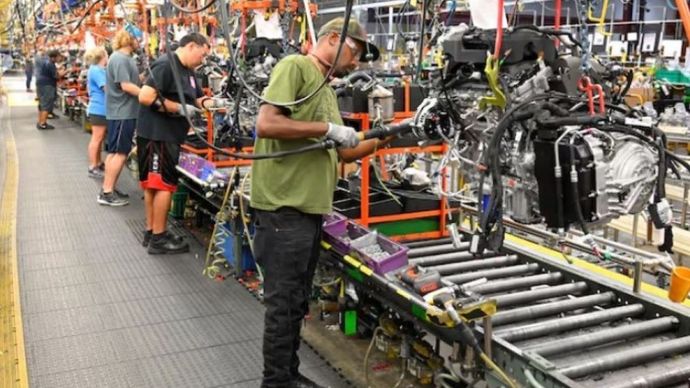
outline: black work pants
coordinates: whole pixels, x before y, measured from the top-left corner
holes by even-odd
[[[298,374],[299,360],[297,354],[300,344],[300,331],[303,318],[307,314],[312,282],[319,255],[322,225],[322,216],[303,213],[291,208],[282,208],[275,211],[267,211],[255,210],[254,224],[255,228],[254,245],[254,252],[257,263],[263,268],[264,284],[265,324],[263,341],[264,373],[262,387],[289,387]]]

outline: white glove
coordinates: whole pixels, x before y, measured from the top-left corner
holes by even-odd
[[[340,147],[347,148],[352,148],[356,147],[359,143],[359,139],[356,131],[352,127],[328,123],[328,130],[326,134],[327,138],[335,141]]]
[[[203,101],[203,108],[209,110],[213,109],[217,109],[230,106],[230,104],[228,100],[223,98],[211,98]]]
[[[196,114],[201,112],[201,109],[200,109],[193,105],[189,104],[185,104],[186,110],[187,115],[192,116]],[[183,104],[178,104],[178,109],[177,113],[184,116],[185,114],[185,109],[183,109]]]

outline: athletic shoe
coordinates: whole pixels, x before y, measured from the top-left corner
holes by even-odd
[[[55,129],[55,127],[51,125],[46,123],[42,124],[38,124],[37,122],[36,128],[40,130],[50,130]]]
[[[148,247],[148,254],[171,254],[184,253],[189,251],[189,244],[183,240],[178,239],[168,232],[165,232],[164,236],[157,238],[152,237]]]
[[[115,188],[114,190],[113,190],[116,195],[120,198],[124,199],[128,199],[129,197],[130,196],[126,193],[122,192]]]
[[[127,205],[130,203],[125,199],[120,198],[113,193],[105,193],[101,191],[101,192],[97,198],[97,202],[102,205],[105,205],[113,207],[118,207]]]
[[[104,176],[104,172],[99,169],[97,167],[95,168],[89,168],[88,171],[88,176],[91,178],[98,179],[102,179]]]
[[[60,116],[51,112],[50,114],[49,112],[48,119],[59,119],[60,117]]]

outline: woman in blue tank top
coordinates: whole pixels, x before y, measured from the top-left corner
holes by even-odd
[[[92,129],[92,134],[88,149],[89,164],[88,175],[93,178],[103,178],[104,174],[104,170],[101,158],[101,151],[106,132],[106,98],[105,94],[106,76],[106,68],[108,57],[106,50],[102,47],[96,47],[87,51],[85,58],[85,63],[90,64],[87,76],[87,89],[89,97],[89,102],[87,113]]]

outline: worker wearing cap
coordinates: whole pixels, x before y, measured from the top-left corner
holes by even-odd
[[[346,162],[351,162],[370,154],[380,145],[378,140],[359,141],[355,129],[343,125],[334,90],[327,84],[311,98],[297,105],[281,106],[273,103],[288,103],[309,95],[323,83],[325,75],[334,67],[334,75],[340,77],[356,69],[359,61],[375,61],[379,56],[378,49],[367,41],[366,33],[359,23],[350,20],[346,37],[339,60],[335,61],[344,22],[343,18],[337,18],[327,23],[319,30],[317,44],[307,56],[293,55],[285,57],[275,67],[264,93],[265,102],[261,105],[256,124],[257,137],[254,150],[257,154],[270,153],[296,149],[329,139],[338,143],[337,149],[322,149],[275,159],[254,161],[252,166],[251,203],[254,215],[254,252],[257,262],[263,269],[264,281],[265,325],[263,342],[264,372],[262,387],[319,387],[300,373],[297,353],[300,343],[300,330],[302,319],[308,312],[308,304],[312,281],[319,254],[323,214],[331,213],[333,192],[336,184],[338,158]]]

